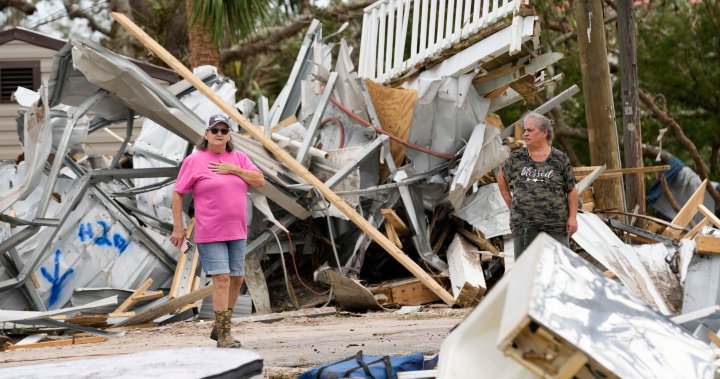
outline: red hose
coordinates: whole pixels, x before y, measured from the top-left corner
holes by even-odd
[[[331,97],[330,100],[333,104],[350,117],[367,127],[374,129],[376,133],[385,134],[392,140],[414,150],[445,159],[454,160],[458,158],[457,156],[436,151],[419,146],[406,141],[366,121],[342,105]]]

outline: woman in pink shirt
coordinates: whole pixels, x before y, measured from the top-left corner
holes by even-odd
[[[197,244],[201,263],[204,270],[212,278],[213,286],[212,299],[216,320],[211,336],[217,343],[218,347],[240,347],[240,342],[234,339],[230,334],[232,311],[244,279],[245,241],[247,237],[246,200],[248,185],[257,188],[264,186],[265,182],[262,172],[255,166],[245,153],[235,150],[231,142],[229,121],[222,113],[210,117],[202,142],[198,144],[196,152],[188,156],[183,162],[176,181],[172,202],[172,209],[174,224],[171,242],[180,249],[186,232],[182,219],[182,205],[185,194],[192,191],[195,209],[194,240]]]

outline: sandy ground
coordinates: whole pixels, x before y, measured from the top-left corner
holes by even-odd
[[[278,378],[303,371],[318,364],[352,356],[361,349],[365,354],[403,354],[422,352],[428,355],[437,353],[444,339],[453,327],[462,321],[469,309],[431,308],[407,314],[401,314],[397,311],[376,312],[364,314],[340,313],[331,316],[287,318],[273,323],[253,322],[235,322],[233,328],[234,335],[242,341],[243,347],[257,352],[264,360],[266,377]],[[110,356],[144,351],[199,346],[214,346],[214,341],[209,339],[211,322],[194,321],[177,323],[146,329],[128,330],[125,336],[109,338],[106,342],[81,345],[8,351],[0,353],[0,367],[19,366],[102,356]]]

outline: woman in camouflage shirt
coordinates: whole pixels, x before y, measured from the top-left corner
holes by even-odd
[[[498,183],[501,194],[511,211],[511,225],[516,259],[521,254],[540,232],[545,232],[566,246],[569,246],[569,237],[578,230],[576,218],[578,203],[578,199],[572,167],[567,156],[559,150],[552,148],[551,144],[553,136],[552,122],[547,118],[537,113],[531,112],[524,116],[522,120],[524,141],[527,149],[520,149],[514,152],[503,165],[498,176]]]

